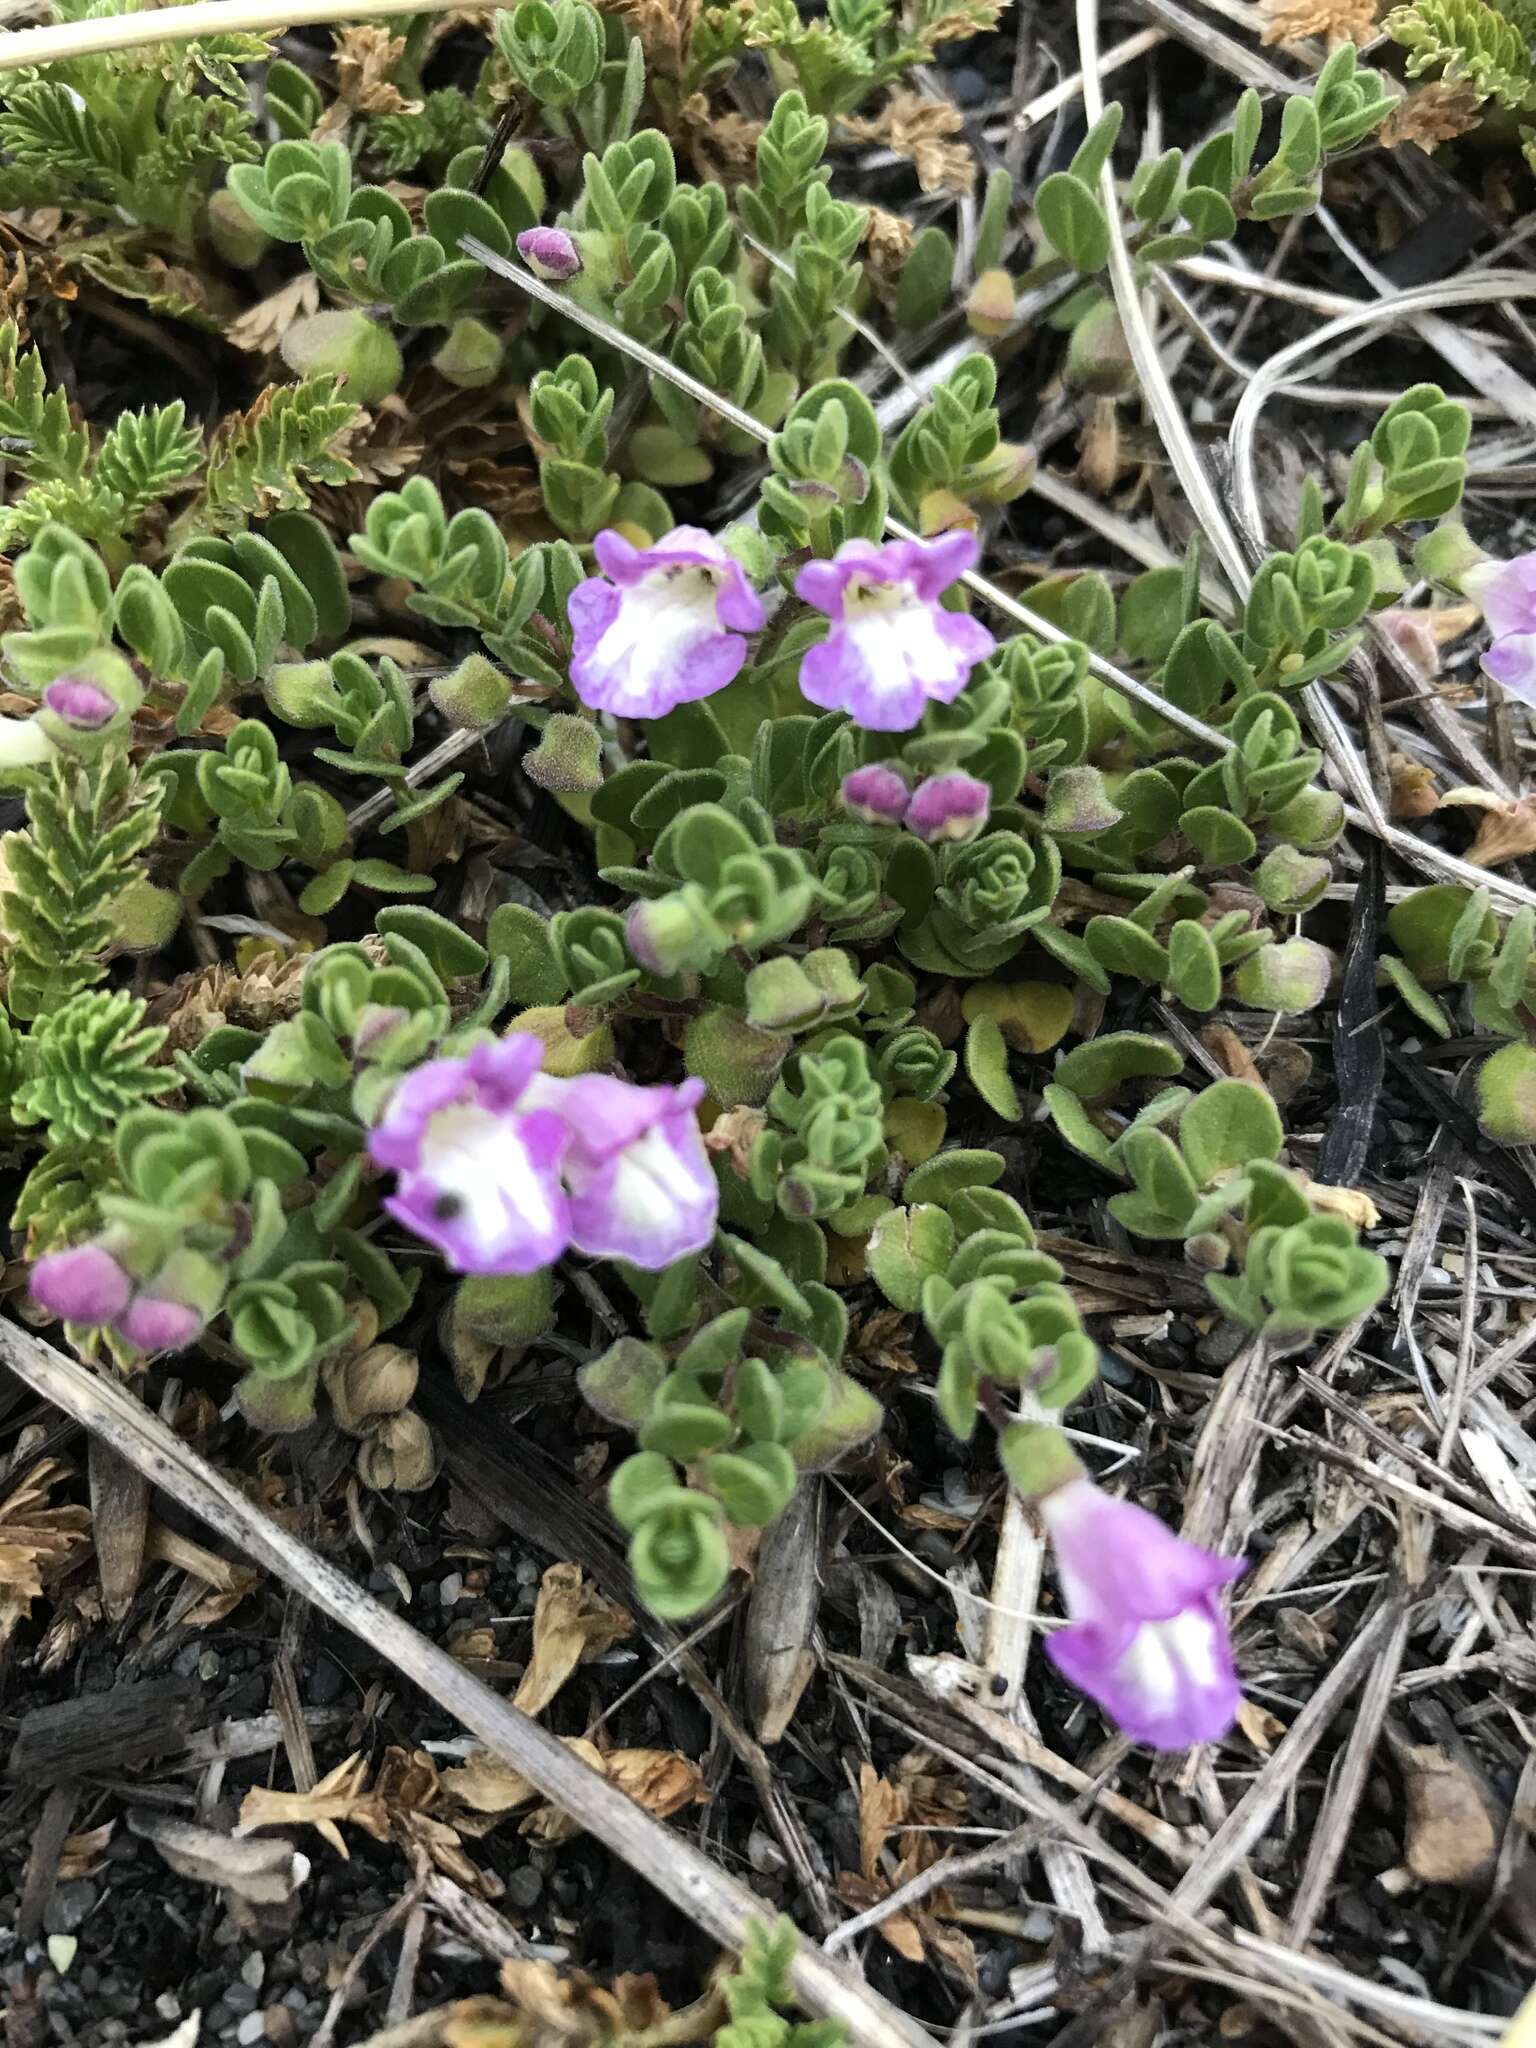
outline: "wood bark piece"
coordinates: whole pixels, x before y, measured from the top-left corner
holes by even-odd
[[[802,1477],[787,1510],[765,1534],[759,1550],[745,1624],[743,1648],[746,1702],[752,1728],[761,1744],[776,1744],[784,1735],[815,1665],[810,1643],[821,1593],[821,1481],[815,1474]]]
[[[499,1697],[441,1649],[346,1578],[336,1567],[278,1525],[132,1396],[12,1323],[0,1323],[0,1357],[29,1387],[99,1436],[181,1504],[322,1612],[385,1657],[501,1759],[515,1768],[719,1942],[739,1951],[750,1926],[764,1917],[763,1901],[712,1864],[691,1842],[655,1821],[576,1757],[554,1736]],[[788,1969],[796,1999],[817,2016],[842,2020],[858,2048],[931,2048],[931,2038],[917,2023],[808,1944],[799,1942]]]
[[[20,1719],[6,1774],[17,1781],[50,1785],[79,1777],[118,1773],[127,1768],[184,1749],[196,1718],[198,1688],[192,1681],[180,1678],[132,1684],[35,1709]]]
[[[149,1489],[141,1473],[96,1437],[89,1446],[88,1469],[93,1535],[106,1615],[114,1624],[125,1617],[137,1591],[143,1570],[148,1522]]]

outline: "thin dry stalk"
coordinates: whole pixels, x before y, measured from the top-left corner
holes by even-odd
[[[0,37],[0,72],[144,46],[203,39],[236,33],[279,34],[295,27],[452,11],[463,0],[346,0],[343,6],[331,0],[193,0],[193,4],[163,9],[158,8],[9,31]]]
[[[753,1892],[716,1868],[689,1840],[658,1823],[560,1742],[278,1524],[132,1396],[12,1323],[0,1324],[0,1357],[30,1389],[109,1444],[188,1510],[396,1667],[463,1726],[721,1943],[738,1951],[763,1908]],[[928,2036],[906,2015],[801,1941],[788,1970],[797,1997],[810,2011],[844,2022],[857,2048],[932,2048]]]
[[[1368,1676],[1349,1738],[1335,1765],[1315,1827],[1283,1939],[1291,1946],[1302,1949],[1309,1943],[1327,1901],[1329,1889],[1348,1843],[1407,1645],[1412,1611],[1406,1604],[1397,1613],[1393,1629]]]

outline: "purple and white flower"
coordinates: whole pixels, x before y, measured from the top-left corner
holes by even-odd
[[[1527,703],[1536,704],[1536,551],[1505,561],[1484,561],[1460,575],[1460,589],[1481,608],[1492,640],[1480,663],[1485,673]]]
[[[587,707],[627,718],[659,718],[678,705],[714,694],[739,674],[747,655],[746,635],[763,627],[764,610],[742,567],[711,534],[695,527],[678,527],[650,548],[638,549],[613,528],[598,533],[592,547],[602,574],[581,582],[570,595],[568,613],[575,639],[570,674],[576,693]]]
[[[956,531],[928,541],[894,541],[878,546],[867,540],[846,541],[831,560],[810,561],[798,573],[795,593],[834,622],[826,638],[805,653],[798,678],[806,700],[822,709],[843,711],[867,731],[903,731],[917,725],[927,702],[951,703],[965,687],[973,667],[993,651],[996,643],[987,628],[966,613],[946,610],[938,600],[957,578],[975,566],[980,551],[972,533]]]
[[[516,237],[516,246],[529,268],[537,277],[550,282],[563,282],[580,273],[584,267],[580,251],[572,237],[565,231],[556,227],[538,226],[521,232]]]
[[[1130,1738],[1160,1749],[1176,1749],[1226,1735],[1235,1721],[1241,1697],[1218,1591],[1245,1571],[1243,1560],[1219,1557],[1177,1537],[1157,1517],[1133,1503],[1115,1500],[1082,1476],[1043,1495],[1037,1503],[1055,1548],[1058,1577],[1071,1625],[1047,1638],[1047,1653],[1064,1676],[1095,1700]]]
[[[895,768],[887,764],[870,764],[852,771],[843,780],[840,790],[841,801],[854,817],[867,824],[899,825],[906,816],[911,800],[911,793],[905,780]]]
[[[570,1139],[561,1167],[568,1195],[572,1244],[587,1255],[616,1257],[653,1272],[706,1247],[715,1233],[719,1189],[695,1114],[705,1091],[703,1082],[692,1078],[678,1085],[639,1086],[595,1073],[567,1080],[536,1076],[525,1099],[551,1110],[561,1119]]]
[[[444,1255],[453,1269],[466,1274],[526,1274],[555,1261],[571,1242],[570,1211],[559,1170],[569,1142],[566,1124],[549,1109],[520,1105],[543,1055],[541,1040],[522,1032],[475,1048],[467,1057],[433,1059],[404,1077],[369,1140],[372,1159],[398,1174],[397,1191],[384,1204],[393,1215]]]
[[[962,842],[975,837],[987,820],[992,792],[986,783],[957,771],[924,780],[914,792],[904,821],[909,829],[926,842]]]

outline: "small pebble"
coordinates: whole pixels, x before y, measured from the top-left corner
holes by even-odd
[[[266,2021],[264,2013],[259,2011],[252,2011],[241,2020],[236,2031],[236,2039],[241,2048],[253,2048],[253,2044],[266,2038]]]
[[[454,1606],[462,1595],[464,1582],[462,1573],[454,1572],[446,1576],[440,1583],[438,1590],[440,1602],[445,1608]]]
[[[523,1865],[509,1874],[506,1879],[506,1897],[509,1904],[525,1910],[531,1908],[538,1899],[543,1889],[543,1879],[540,1872],[528,1865]]]
[[[91,1881],[81,1880],[57,1886],[44,1912],[44,1933],[51,1936],[76,1934],[96,1904],[99,1896],[99,1888]]]

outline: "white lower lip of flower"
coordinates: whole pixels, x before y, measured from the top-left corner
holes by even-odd
[[[867,671],[879,692],[903,690],[914,678],[926,688],[951,682],[956,672],[956,653],[941,640],[930,608],[914,602],[902,602],[894,606],[872,607],[862,603],[848,613],[848,626]]]
[[[0,769],[15,769],[40,765],[52,757],[57,750],[43,727],[35,718],[19,719],[0,719]]]
[[[624,590],[617,613],[592,650],[590,660],[593,668],[623,678],[609,710],[624,716],[632,699],[635,715],[650,716],[656,691],[670,684],[678,667],[702,639],[721,632],[716,617],[717,584],[713,571],[694,566],[654,572],[639,583]]]
[[[613,1185],[614,1205],[626,1222],[639,1227],[655,1223],[664,1215],[697,1203],[700,1191],[673,1146],[669,1144],[660,1127],[654,1127],[627,1147],[619,1159]]]
[[[1207,1691],[1221,1683],[1222,1674],[1217,1658],[1218,1632],[1208,1613],[1193,1607],[1168,1620],[1142,1623],[1113,1673],[1115,1683],[1134,1693],[1150,1712],[1160,1716],[1173,1713],[1191,1692]]]
[[[480,1250],[493,1255],[505,1241],[509,1211],[530,1235],[546,1235],[554,1229],[555,1220],[549,1197],[523,1145],[506,1121],[466,1104],[441,1111],[430,1119],[423,1141],[418,1171],[431,1182],[439,1197],[457,1205],[453,1213],[453,1226]]]

